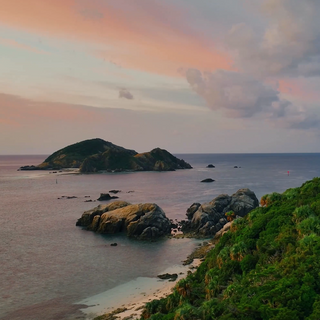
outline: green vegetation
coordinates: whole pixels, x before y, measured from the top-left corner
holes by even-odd
[[[128,150],[124,148],[98,138],[92,139],[83,141],[70,145],[55,152],[51,155],[41,164],[38,166],[45,169],[49,167],[57,169],[64,168],[79,168],[82,163],[86,158],[96,154],[100,154],[112,148],[116,150],[126,151],[129,154],[134,155],[137,153],[132,150]]]
[[[302,319],[313,320],[320,319],[320,178],[315,178],[298,188],[290,189],[281,194],[275,193],[262,197],[261,202],[263,206],[252,211],[244,218],[235,220],[229,232],[225,233],[215,247],[208,254],[205,260],[195,272],[179,282],[174,289],[172,294],[165,298],[148,302],[141,318],[151,320],[236,319],[257,320],[261,319],[284,320],[295,320]]]

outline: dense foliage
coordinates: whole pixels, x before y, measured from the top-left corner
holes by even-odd
[[[129,154],[133,155],[137,154],[135,151],[126,149],[122,147],[114,145],[110,142],[101,139],[97,138],[83,141],[70,145],[55,152],[46,159],[39,167],[44,168],[50,167],[59,169],[62,168],[69,168],[73,167],[76,168],[80,167],[81,163],[88,157],[96,154],[100,154],[111,148],[122,151],[125,151]]]
[[[157,320],[222,319],[252,319],[293,320],[304,319],[313,320],[320,319],[320,177],[304,183],[300,188],[289,189],[282,194],[274,193],[262,197],[261,202],[262,206],[252,211],[244,218],[235,220],[230,230],[219,241],[195,273],[177,283],[172,294],[165,298],[148,303],[143,313],[145,319]]]

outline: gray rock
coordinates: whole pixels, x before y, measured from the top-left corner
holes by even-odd
[[[185,233],[190,233],[196,236],[206,237],[213,236],[222,229],[224,225],[228,223],[227,217],[225,215],[228,211],[233,211],[236,217],[243,217],[253,209],[259,206],[259,202],[254,193],[248,189],[241,189],[231,196],[224,194],[220,195],[208,203],[205,203],[201,205],[197,203],[192,204],[187,210],[187,218],[189,219],[182,224],[182,231]]]
[[[162,280],[165,280],[174,281],[178,278],[178,274],[174,273],[176,274],[172,274],[166,273],[167,274],[163,274],[156,276]]]
[[[101,193],[99,198],[96,200],[101,201],[108,201],[110,200],[119,198],[120,197],[114,196],[110,196],[110,194],[108,193]]]
[[[207,183],[213,182],[216,181],[211,178],[208,178],[203,180],[200,182]]]
[[[200,203],[193,203],[187,210],[187,216],[189,220],[192,220],[194,214],[198,209],[201,205]]]

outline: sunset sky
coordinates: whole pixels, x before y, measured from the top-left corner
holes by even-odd
[[[0,0],[0,154],[49,154],[67,145],[83,140],[98,137],[141,153],[159,146],[173,153],[320,152],[320,0],[72,0]]]

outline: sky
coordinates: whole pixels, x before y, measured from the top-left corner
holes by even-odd
[[[75,0],[0,0],[0,154],[49,154],[70,144],[92,138],[99,138],[142,153],[159,146],[173,153],[225,153],[320,152],[320,0]]]

